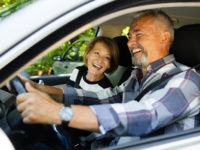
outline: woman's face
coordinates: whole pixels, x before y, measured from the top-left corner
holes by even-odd
[[[110,68],[111,54],[111,53],[108,47],[105,43],[101,42],[97,42],[94,46],[92,50],[88,53],[86,57],[87,61],[88,73],[95,75],[102,75],[106,70]]]

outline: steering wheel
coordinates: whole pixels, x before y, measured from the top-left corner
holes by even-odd
[[[58,137],[56,133],[53,129],[51,125],[33,124],[24,124],[22,120],[21,114],[18,110],[17,112],[16,106],[14,106],[12,105],[9,109],[6,114],[6,118],[9,126],[13,132],[12,131],[10,135],[8,135],[15,146],[16,149],[19,149],[24,148],[24,144],[25,146],[29,146],[35,143],[42,143],[50,147],[51,148],[58,150],[65,149],[65,147],[62,143]],[[21,81],[19,77],[14,77],[16,78],[12,79],[10,83],[12,87],[16,92],[18,94],[24,93],[27,92],[22,81]]]

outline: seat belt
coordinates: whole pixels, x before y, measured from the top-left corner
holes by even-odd
[[[142,97],[152,89],[159,85],[161,83],[165,81],[175,75],[181,72],[176,72],[178,73],[175,73],[164,78],[160,78],[162,79],[155,81],[157,82],[154,82],[145,88],[135,99],[136,100],[139,102]],[[82,137],[82,142],[88,142],[88,141],[92,142],[98,139],[96,138],[98,137],[93,136],[90,136],[86,137]],[[108,140],[109,139],[109,135],[101,135],[100,137],[103,139],[104,138],[107,136]],[[110,140],[113,140],[113,136],[110,137],[111,138]]]
[[[88,70],[87,69],[84,65],[83,67],[80,67],[79,70],[75,83],[74,87],[76,88],[80,88],[79,84],[82,76],[83,76],[84,71]]]
[[[168,79],[176,75],[177,74],[181,73],[180,72],[176,72],[178,73],[175,73],[166,77],[160,79],[155,82],[154,82],[145,88],[135,99],[135,100],[139,102],[142,97],[151,90],[156,87],[160,84],[167,80]]]
[[[142,97],[151,90],[163,82],[172,77],[182,72],[184,71],[181,71],[176,73],[175,73],[166,77],[162,78],[151,84],[146,88],[134,99],[137,99],[135,100],[139,102]],[[158,130],[151,133],[147,135],[143,136],[141,136],[142,138],[153,137],[151,136],[162,135],[164,133],[164,129],[166,128],[162,128],[158,129]],[[190,68],[186,70],[183,70],[186,71],[190,70],[195,69],[199,67],[200,67],[200,64],[199,64],[194,67]]]
[[[199,67],[200,67],[200,64],[199,64],[195,66],[186,70],[181,71],[168,76],[160,79],[161,80],[156,80],[158,81],[154,82],[145,88],[135,99],[135,100],[139,102],[142,97],[151,90],[163,82],[172,77],[175,75],[176,75],[184,71],[187,71],[191,69],[195,69]]]

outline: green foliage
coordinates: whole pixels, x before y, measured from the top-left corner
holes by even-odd
[[[38,61],[27,68],[29,75],[44,75],[51,74],[52,70],[52,67],[55,61],[53,58],[55,56],[61,56],[62,59],[66,61],[74,60],[77,61],[82,61],[83,55],[88,42],[92,39],[91,38],[95,37],[96,32],[96,28],[92,28],[85,31],[76,37],[76,40],[73,39],[64,43],[60,46],[49,53],[44,57]],[[64,55],[65,53],[65,57]]]
[[[0,18],[4,18],[15,12],[20,9],[26,6],[35,1],[37,0],[0,0]]]

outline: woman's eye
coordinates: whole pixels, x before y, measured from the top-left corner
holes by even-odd
[[[110,57],[106,57],[106,59],[110,61]]]
[[[95,52],[93,53],[98,55],[99,53],[100,52]]]

